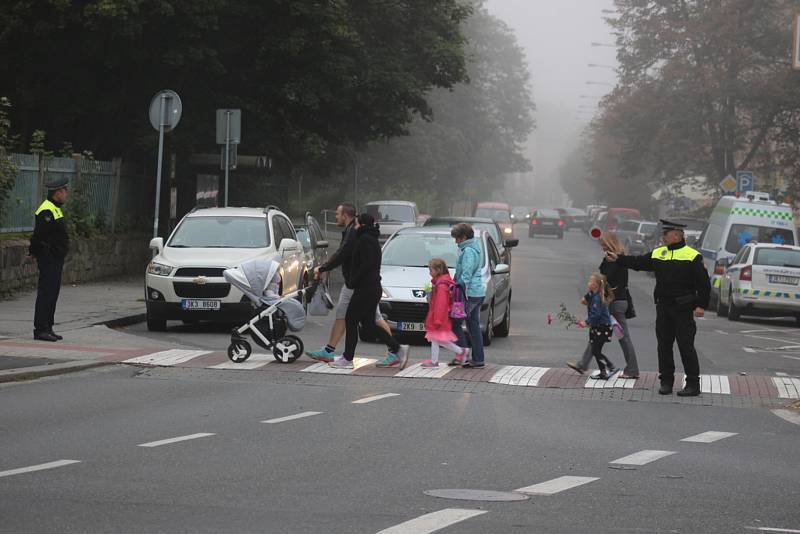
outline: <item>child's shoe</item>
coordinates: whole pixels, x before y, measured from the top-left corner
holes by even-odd
[[[448,366],[461,366],[467,362],[471,353],[471,348],[465,348],[462,353],[458,355],[449,363],[448,362]]]
[[[434,368],[438,368],[439,366],[438,362],[432,362],[434,361],[427,359],[429,360],[424,360],[421,365],[422,368],[429,369]]]
[[[594,374],[590,375],[590,379],[597,380],[607,380],[609,379],[609,375],[605,370],[601,370],[598,374]]]

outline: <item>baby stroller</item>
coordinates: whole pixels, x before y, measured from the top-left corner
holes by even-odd
[[[297,300],[298,295],[302,298],[305,291],[301,290],[284,295],[279,294],[281,277],[278,271],[280,265],[275,261],[263,259],[255,259],[243,263],[236,268],[226,269],[223,273],[224,279],[242,291],[252,302],[258,313],[245,324],[233,330],[227,353],[231,362],[240,363],[246,361],[252,353],[252,346],[244,336],[249,332],[251,339],[259,346],[273,353],[274,358],[280,363],[291,363],[303,354],[304,346],[302,340],[294,335],[287,335],[287,329],[296,332],[302,330],[306,321],[306,313],[303,304]]]

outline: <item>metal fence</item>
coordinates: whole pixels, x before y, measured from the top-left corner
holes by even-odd
[[[84,158],[41,157],[37,154],[11,154],[10,159],[16,170],[15,182],[8,198],[0,208],[0,233],[33,231],[34,221],[34,212],[45,196],[44,184],[61,177],[68,178],[72,195],[79,191],[86,199],[88,212],[104,219],[104,223],[112,228],[119,219],[134,221],[140,217],[149,190],[136,175],[124,172],[120,160],[107,161],[91,160]]]

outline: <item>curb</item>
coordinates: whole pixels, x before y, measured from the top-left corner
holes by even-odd
[[[76,362],[69,362],[57,364],[37,366],[19,369],[13,369],[0,371],[0,383],[23,381],[31,380],[43,377],[71,373],[102,366],[112,365],[116,362],[90,361],[80,361]]]
[[[123,317],[113,319],[92,324],[92,326],[106,326],[110,328],[117,328],[129,326],[146,321],[146,313],[139,314]]]

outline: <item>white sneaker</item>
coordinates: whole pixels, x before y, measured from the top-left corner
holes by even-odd
[[[409,359],[410,349],[410,345],[400,345],[397,355],[400,360],[400,364],[399,368],[402,370],[406,367]]]
[[[353,362],[347,360],[343,357],[336,357],[333,362],[329,362],[328,364],[331,368],[340,369],[354,369]]]

